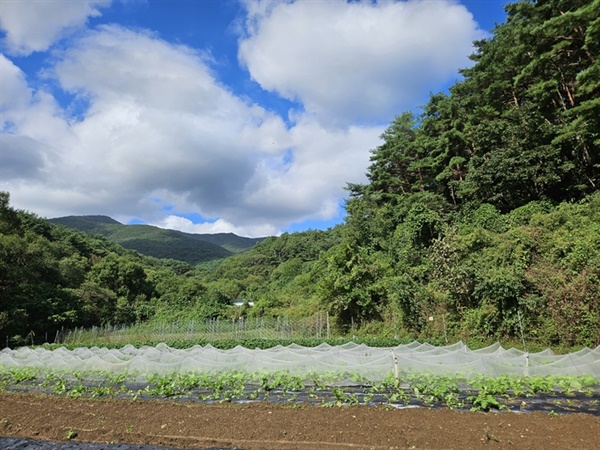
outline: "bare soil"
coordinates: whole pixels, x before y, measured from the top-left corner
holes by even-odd
[[[209,405],[200,403],[148,400],[70,398],[39,394],[2,392],[0,396],[0,436],[57,441],[81,442],[84,449],[85,442],[135,444],[180,448],[222,448],[279,450],[300,449],[502,449],[600,449],[600,417],[587,414],[554,415],[546,413],[484,412],[461,412],[445,409],[372,407],[366,406],[328,407],[299,404],[281,405],[266,403],[235,404],[227,403]]]

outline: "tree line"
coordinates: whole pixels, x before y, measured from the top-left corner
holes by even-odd
[[[274,267],[267,248],[275,255],[282,244],[301,241],[302,237],[288,235],[266,242],[244,257],[229,259],[218,270],[222,279],[236,280],[242,293],[259,300],[251,315],[283,310],[297,314],[325,307],[336,319],[341,331],[357,324],[378,333],[408,333],[416,337],[449,335],[462,338],[518,338],[522,331],[530,338],[550,344],[600,344],[600,151],[600,1],[553,0],[549,1],[522,1],[507,5],[508,20],[495,28],[492,38],[474,43],[473,66],[462,71],[463,79],[452,86],[447,94],[433,94],[419,116],[409,111],[399,115],[381,135],[382,144],[373,150],[365,184],[348,184],[345,223],[323,235],[328,241],[315,259],[307,260],[291,256]],[[225,270],[243,261],[252,268],[247,279]]]
[[[218,288],[203,283],[194,273],[195,267],[180,261],[148,257],[131,250],[127,250],[99,235],[90,235],[52,223],[29,212],[15,210],[10,205],[9,192],[0,192],[0,336],[11,345],[52,340],[56,332],[64,328],[86,327],[110,324],[125,324],[145,321],[177,309],[193,307],[196,315],[203,318],[217,316],[229,305],[229,300]]]
[[[548,342],[600,344],[600,218],[598,189],[600,176],[600,1],[572,0],[538,0],[508,4],[508,20],[495,28],[493,37],[475,43],[474,66],[462,71],[463,79],[451,87],[448,94],[433,94],[419,116],[407,111],[396,118],[382,136],[383,143],[373,151],[365,185],[348,184],[347,219],[342,243],[330,251],[320,289],[321,297],[335,313],[343,325],[352,317],[381,320],[399,316],[405,328],[419,334],[438,333],[442,322],[428,319],[443,316],[443,325],[459,335],[518,336],[521,317],[529,333]]]
[[[382,144],[372,150],[366,184],[348,184],[345,223],[326,231],[313,230],[268,238],[246,252],[214,262],[192,266],[181,262],[143,257],[96,236],[89,236],[51,224],[31,214],[10,208],[8,192],[0,194],[0,334],[23,340],[29,335],[68,326],[264,315],[305,316],[326,309],[335,320],[338,332],[357,329],[384,336],[442,337],[467,339],[518,338],[521,333],[546,345],[600,345],[600,101],[600,0],[524,0],[506,6],[508,17],[487,40],[477,41],[472,67],[461,71],[463,78],[443,94],[432,95],[420,114],[405,112],[396,117],[382,135]],[[231,303],[238,298],[254,301],[255,307],[233,308]]]

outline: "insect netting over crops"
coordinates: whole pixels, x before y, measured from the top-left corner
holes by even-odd
[[[163,344],[152,347],[146,346],[139,348],[127,345],[119,349],[85,348],[48,350],[43,348],[4,349],[0,353],[0,367],[35,367],[53,370],[83,371],[136,372],[142,374],[163,374],[172,373],[238,371],[243,372],[278,372],[285,371],[292,375],[303,376],[310,374],[328,373],[379,381],[394,373],[419,372],[466,377],[473,375],[497,376],[502,375],[535,376],[558,375],[589,375],[600,379],[600,346],[594,349],[587,348],[565,355],[556,355],[549,349],[536,353],[528,353],[512,348],[507,350],[497,343],[486,348],[471,350],[462,341],[452,345],[439,347],[416,342],[406,345],[380,348],[352,343],[336,346],[322,344],[316,347],[303,347],[298,345],[278,346],[267,349],[250,349],[239,346],[228,350],[221,350],[211,346],[195,346],[185,349],[175,349]]]

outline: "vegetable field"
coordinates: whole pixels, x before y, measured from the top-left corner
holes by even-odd
[[[211,404],[225,402],[260,402],[330,406],[359,405],[383,405],[394,408],[429,407],[479,411],[500,410],[525,411],[545,411],[552,414],[576,412],[600,415],[600,349],[585,349],[566,355],[556,355],[549,350],[531,354],[512,349],[507,350],[498,345],[472,351],[462,343],[441,347],[416,343],[380,348],[350,343],[339,346],[324,344],[312,348],[295,345],[250,349],[238,346],[225,351],[208,345],[176,350],[163,344],[137,348],[130,345],[118,349],[96,348],[54,349],[36,348],[6,349],[0,352],[0,389],[11,391],[66,395],[72,397],[151,399],[173,399]]]
[[[310,449],[368,448],[375,449],[428,448],[473,448],[490,443],[496,448],[594,449],[600,429],[600,386],[598,349],[585,349],[566,355],[555,355],[549,350],[530,354],[513,349],[506,350],[499,345],[473,351],[461,343],[443,347],[415,343],[392,347],[373,347],[350,343],[337,346],[322,344],[312,348],[293,345],[251,349],[234,345],[222,350],[208,345],[178,349],[162,344],[153,346],[110,348],[36,348],[4,349],[0,354],[0,445],[6,442],[2,436],[85,443],[141,444],[181,448]]]

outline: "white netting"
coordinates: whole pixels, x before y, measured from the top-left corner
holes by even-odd
[[[579,351],[564,355],[556,355],[549,349],[536,353],[528,353],[512,348],[507,350],[497,343],[486,348],[471,350],[461,342],[448,346],[440,347],[414,342],[408,345],[380,348],[352,343],[336,346],[322,344],[316,347],[303,347],[295,344],[264,349],[248,349],[240,346],[227,350],[220,350],[210,345],[193,347],[181,350],[171,348],[163,343],[153,347],[144,346],[139,349],[129,345],[120,349],[86,348],[48,350],[43,348],[4,349],[0,353],[0,367],[36,367],[54,370],[85,371],[136,372],[144,374],[183,372],[203,372],[234,371],[251,372],[264,371],[273,372],[286,371],[292,375],[304,376],[313,373],[345,374],[349,376],[360,376],[370,380],[380,380],[395,372],[424,372],[432,374],[466,376],[477,375],[494,376],[509,374],[529,376],[540,375],[589,375],[600,379],[600,346],[594,349],[585,348]]]

